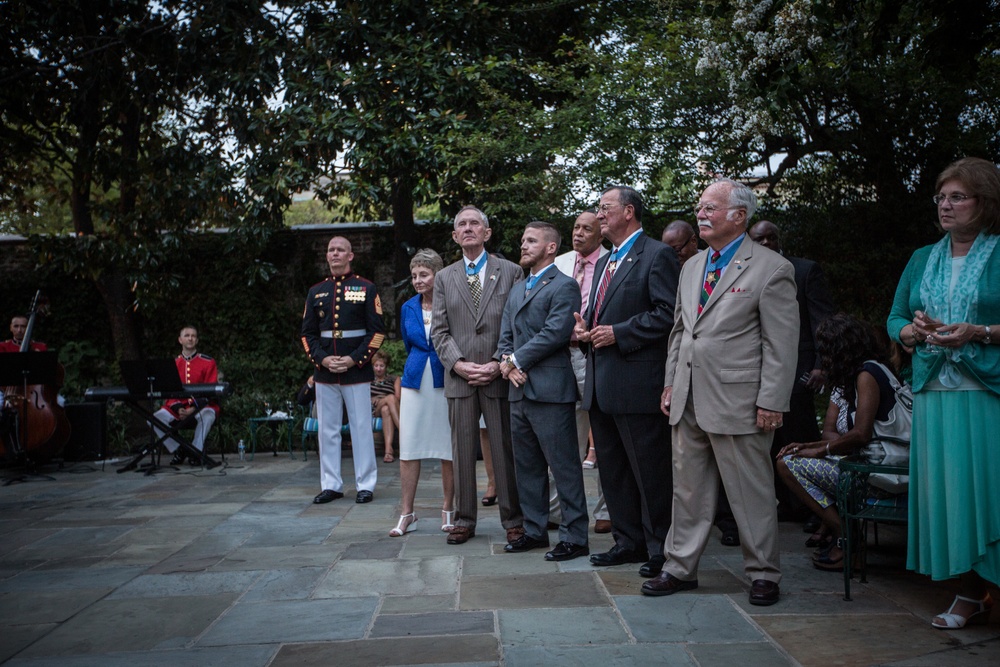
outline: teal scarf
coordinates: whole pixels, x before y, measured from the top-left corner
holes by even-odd
[[[971,323],[977,321],[978,291],[979,280],[1000,236],[979,233],[967,256],[954,292],[950,289],[952,282],[952,260],[950,235],[945,235],[933,248],[927,262],[920,285],[920,297],[927,315],[948,324],[967,322]],[[945,361],[941,368],[938,379],[944,387],[954,388],[961,384],[962,378],[957,363],[961,358],[974,359],[978,347],[967,343],[957,348],[945,348],[930,344],[922,346],[921,352],[944,355]]]

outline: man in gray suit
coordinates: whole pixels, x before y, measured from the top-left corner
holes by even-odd
[[[492,357],[496,352],[503,309],[512,285],[523,277],[522,269],[512,262],[491,256],[484,250],[491,233],[487,216],[474,206],[466,206],[456,215],[452,237],[462,248],[463,258],[441,270],[436,276],[432,312],[432,342],[445,370],[445,395],[448,400],[451,427],[456,495],[454,527],[447,538],[448,544],[462,544],[475,535],[477,516],[476,462],[480,415],[484,418],[491,443],[491,455],[499,500],[500,517],[509,543],[524,535],[515,479],[506,383],[501,376],[499,362]]]
[[[506,553],[517,553],[549,545],[546,527],[549,519],[548,472],[550,467],[558,487],[561,512],[560,543],[544,557],[550,561],[563,561],[589,554],[587,508],[574,425],[576,386],[569,353],[569,342],[575,321],[573,315],[580,310],[581,298],[578,283],[555,268],[554,261],[560,242],[559,232],[552,224],[536,221],[528,224],[522,237],[520,265],[529,271],[528,278],[512,287],[504,310],[496,358],[500,359],[502,376],[510,382],[509,395],[512,436],[518,493],[524,518],[524,535],[505,546]]]
[[[666,595],[697,588],[698,562],[709,538],[721,478],[731,504],[743,549],[745,573],[752,582],[749,602],[755,605],[771,605],[779,600],[780,566],[777,539],[777,518],[770,450],[771,440],[788,406],[794,379],[799,320],[793,267],[783,257],[754,243],[746,233],[747,222],[756,209],[756,196],[746,185],[723,178],[706,188],[696,209],[700,235],[710,248],[689,260],[681,271],[674,325],[670,335],[661,405],[672,426],[674,479],[673,520],[665,542],[666,562],[660,575],[642,585],[644,595]]]

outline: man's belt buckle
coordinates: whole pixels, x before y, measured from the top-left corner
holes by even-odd
[[[321,331],[320,336],[323,338],[331,338],[336,339],[362,337],[366,335],[366,330],[359,330],[329,330]]]

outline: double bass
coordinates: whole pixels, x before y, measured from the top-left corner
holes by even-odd
[[[0,457],[36,464],[50,460],[60,452],[69,439],[71,428],[64,409],[58,402],[58,391],[64,379],[64,369],[58,365],[54,384],[27,384],[27,377],[21,385],[10,385],[2,388],[4,400],[4,423],[9,425],[8,431],[0,436]],[[31,352],[31,343],[34,326],[41,307],[41,291],[39,290],[33,300],[24,337],[18,354]]]

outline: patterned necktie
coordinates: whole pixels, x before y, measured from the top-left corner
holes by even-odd
[[[616,259],[609,262],[604,273],[595,298],[594,316],[592,320],[593,324],[597,324],[601,308],[603,304],[605,293],[616,269],[617,263]],[[617,253],[617,248],[612,255],[613,258]]]
[[[475,309],[478,311],[480,305],[481,293],[481,284],[478,272],[475,272],[476,264],[470,261],[469,266],[469,270],[474,271],[474,273],[468,274],[467,278]]]
[[[581,308],[581,312],[585,312],[588,304],[589,294],[584,292],[583,287],[585,282],[587,259],[580,255],[577,261],[577,268],[574,277],[577,282],[580,286],[582,299]]]
[[[697,311],[699,316],[703,309],[711,295],[717,282],[721,275],[721,267],[716,266],[713,270],[707,272]],[[710,259],[712,265],[718,261],[721,255],[720,251],[714,251]]]

